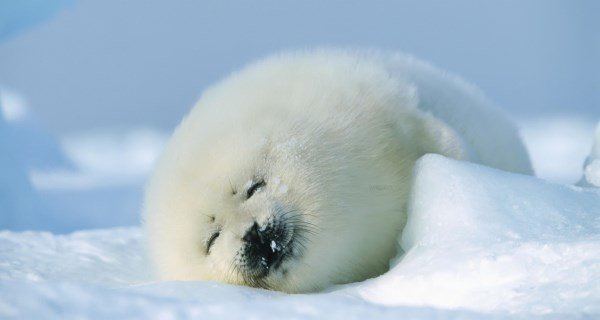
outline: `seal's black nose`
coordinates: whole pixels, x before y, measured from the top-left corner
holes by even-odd
[[[255,222],[248,230],[242,239],[245,243],[244,250],[244,254],[247,266],[257,270],[268,271],[269,269],[278,267],[282,259],[283,254],[281,244],[278,243],[282,237],[282,234],[275,228],[269,225],[260,226]]]
[[[248,230],[244,236],[243,239],[246,243],[255,244],[257,244],[261,242],[261,236],[259,233],[259,227],[257,223],[255,222]]]

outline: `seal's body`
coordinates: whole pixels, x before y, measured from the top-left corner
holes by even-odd
[[[386,272],[390,258],[396,254],[396,244],[406,220],[406,205],[410,190],[413,165],[425,153],[436,153],[457,159],[475,162],[513,172],[530,173],[531,169],[525,149],[515,129],[498,110],[494,109],[479,92],[456,77],[447,75],[413,58],[398,54],[321,50],[277,55],[250,66],[207,90],[198,103],[175,131],[158,164],[147,190],[144,217],[151,252],[160,278],[172,280],[210,280],[261,287],[289,292],[315,291],[331,285],[362,280]]]

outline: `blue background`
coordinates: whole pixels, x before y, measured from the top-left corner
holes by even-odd
[[[458,74],[480,87],[497,104],[516,117],[533,117],[544,114],[573,114],[597,119],[600,115],[600,1],[586,1],[424,1],[162,1],[140,0],[20,1],[0,0],[0,37],[0,84],[26,96],[30,106],[53,132],[62,135],[95,128],[134,127],[151,127],[168,130],[174,127],[193,104],[205,87],[252,60],[283,49],[330,45],[379,48],[405,51],[429,61],[441,68]],[[10,29],[24,23],[17,13],[32,9],[28,20],[47,19],[18,33],[12,33]]]

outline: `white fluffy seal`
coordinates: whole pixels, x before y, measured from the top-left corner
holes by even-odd
[[[146,193],[144,216],[150,250],[160,278],[167,280],[208,280],[260,287],[289,292],[310,292],[332,285],[362,280],[386,272],[390,259],[396,254],[396,241],[406,221],[406,204],[410,189],[413,163],[425,153],[435,153],[519,173],[532,173],[528,157],[514,126],[475,89],[458,78],[439,71],[424,63],[406,55],[355,51],[317,50],[276,55],[249,66],[205,91],[198,103],[175,131],[155,169]]]

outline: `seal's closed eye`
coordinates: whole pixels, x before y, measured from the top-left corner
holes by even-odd
[[[256,182],[247,190],[246,199],[248,199],[252,197],[257,190],[258,192],[258,190],[266,185],[266,182],[263,180],[265,179],[261,179]]]
[[[211,236],[207,242],[206,249],[206,254],[209,254],[210,252],[210,250],[215,241],[218,237],[220,234],[220,232],[215,232],[215,233],[211,235]]]

